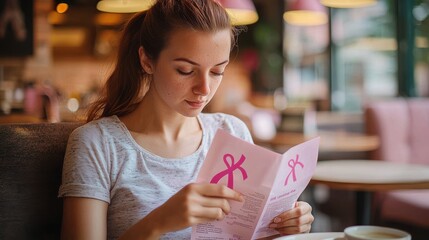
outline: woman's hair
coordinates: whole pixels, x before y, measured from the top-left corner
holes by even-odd
[[[102,117],[114,115],[123,116],[133,111],[150,85],[150,76],[142,69],[138,52],[141,45],[146,54],[151,60],[156,61],[168,42],[172,32],[179,29],[193,29],[197,31],[210,32],[214,32],[226,29],[231,29],[231,50],[235,44],[236,29],[231,26],[228,15],[222,6],[215,0],[158,0],[149,10],[136,14],[128,21],[123,30],[122,37],[119,46],[116,65],[113,71],[107,80],[100,96],[89,108],[87,119],[88,122]]]

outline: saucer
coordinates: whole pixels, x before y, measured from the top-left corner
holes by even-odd
[[[411,240],[411,236],[409,233],[402,230],[393,228],[378,226],[364,225],[359,226],[353,226],[347,227],[344,231],[346,237],[351,240],[355,240],[376,239],[382,239],[403,240]]]
[[[343,232],[321,232],[319,233],[310,233],[293,235],[276,238],[273,240],[345,240]]]

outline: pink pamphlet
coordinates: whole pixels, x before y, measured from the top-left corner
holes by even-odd
[[[229,201],[232,211],[222,220],[193,226],[191,239],[200,240],[217,240],[224,239],[245,240],[266,237],[278,234],[278,232],[267,227],[275,216],[294,207],[295,203],[308,184],[314,172],[317,162],[320,137],[315,138],[290,148],[286,153],[280,154],[235,137],[222,130],[218,129],[196,182],[209,182],[215,184],[223,184],[243,194],[245,202]]]

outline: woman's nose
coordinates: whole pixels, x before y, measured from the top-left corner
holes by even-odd
[[[199,76],[193,89],[193,93],[199,95],[207,96],[210,92],[209,77],[209,75],[207,74],[201,74],[201,76]]]

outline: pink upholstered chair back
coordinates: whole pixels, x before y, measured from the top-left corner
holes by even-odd
[[[379,101],[368,103],[365,108],[366,133],[378,135],[380,138],[380,147],[376,150],[370,153],[372,159],[384,160],[398,162],[408,162],[424,164],[429,164],[429,99],[408,99],[398,98],[398,99]]]
[[[412,99],[408,100],[408,104],[410,113],[410,156],[410,162],[424,164],[429,164],[429,99]]]

